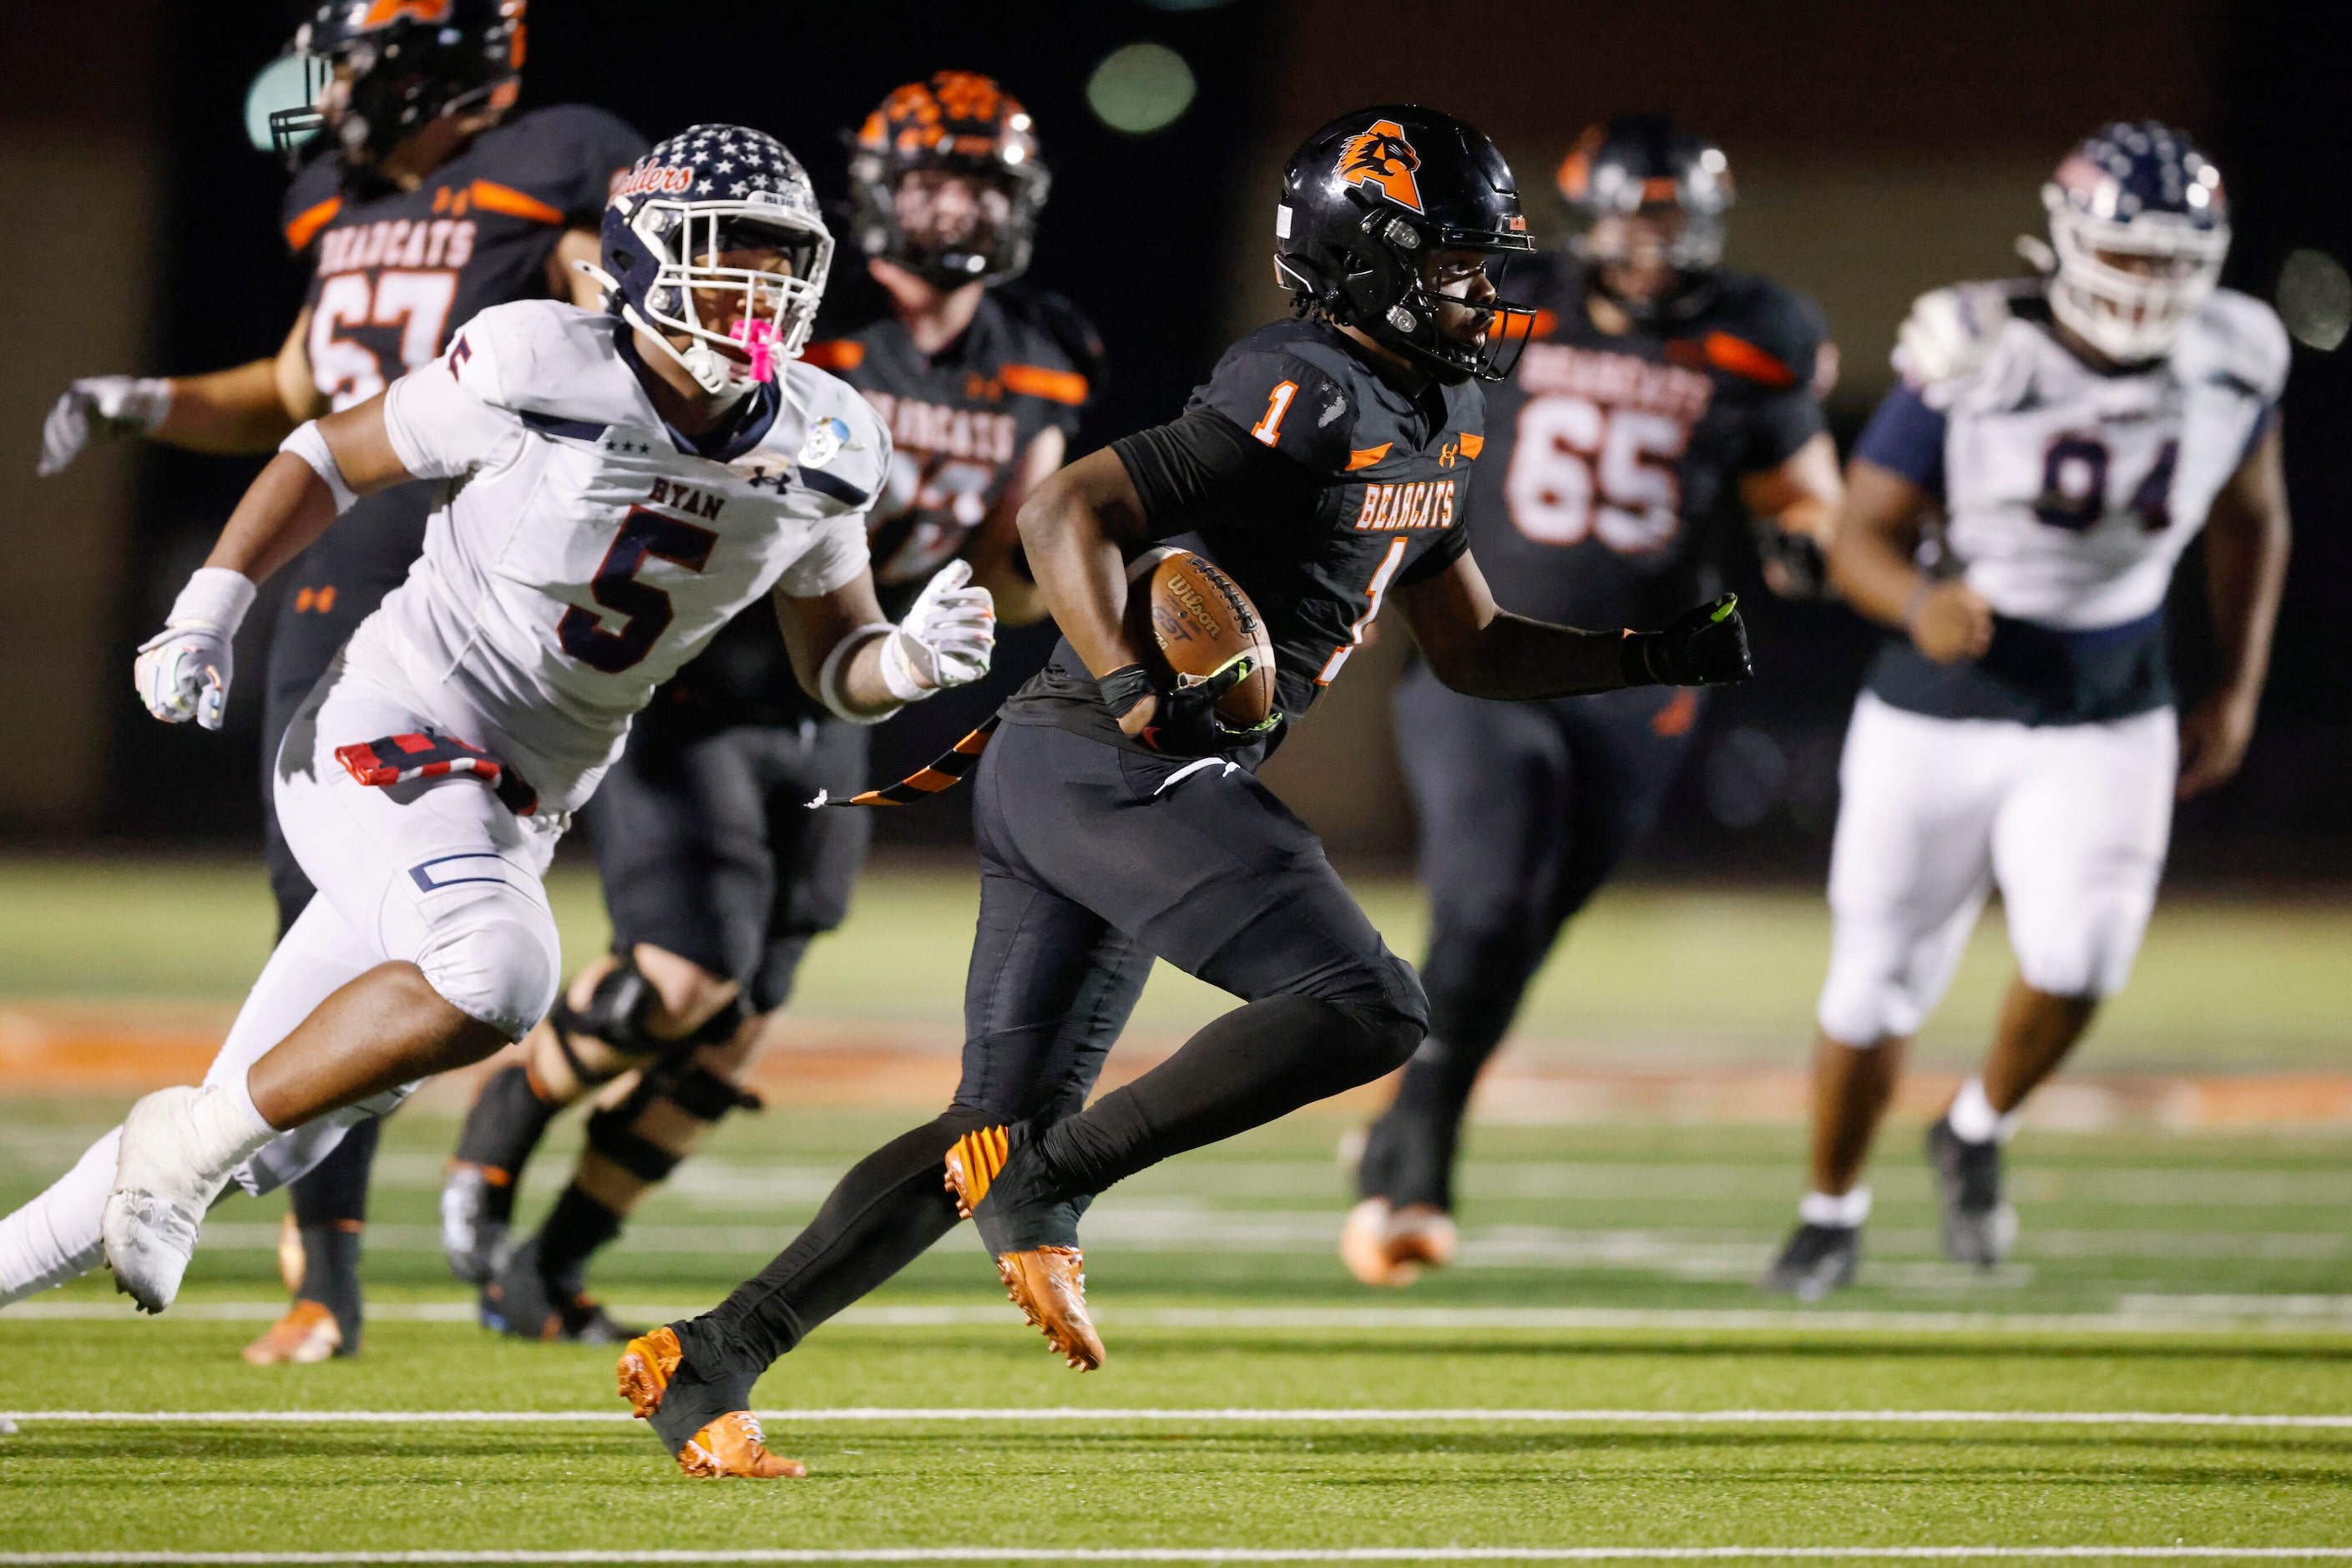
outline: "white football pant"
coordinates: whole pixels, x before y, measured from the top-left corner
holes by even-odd
[[[360,785],[331,758],[334,747],[425,729],[428,723],[394,698],[346,674],[333,665],[291,726],[278,760],[276,802],[284,836],[319,892],[271,954],[205,1077],[209,1083],[246,1071],[339,988],[388,961],[415,963],[438,993],[468,1015],[520,1039],[552,1004],[561,970],[557,934],[541,881],[564,824],[514,816],[484,784],[467,775],[384,788]],[[55,1184],[0,1222],[0,1306],[75,1278],[101,1263],[100,1218],[116,1168],[119,1129],[108,1132]],[[257,1196],[289,1182],[320,1163],[358,1121],[389,1111],[417,1086],[411,1084],[318,1118],[277,1138],[234,1173],[234,1185]]]
[[[2003,721],[1942,719],[1895,709],[1866,691],[1858,700],[1840,764],[1842,796],[1829,878],[1834,945],[1816,1017],[1826,1037],[1855,1048],[1915,1033],[1947,990],[1991,887],[2001,889],[2011,947],[2024,983],[2048,994],[2097,999],[2117,993],[2126,981],[2151,912],[2168,845],[2178,761],[2178,721],[2170,708],[2101,723],[2036,726]]]

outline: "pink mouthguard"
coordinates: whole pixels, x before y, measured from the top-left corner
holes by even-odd
[[[765,382],[773,379],[775,344],[779,334],[772,322],[747,318],[737,321],[728,334],[746,347],[750,355],[750,375],[753,381]]]

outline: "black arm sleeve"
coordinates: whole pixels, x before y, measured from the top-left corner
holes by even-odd
[[[1243,428],[1213,410],[1195,406],[1173,422],[1123,437],[1110,444],[1138,490],[1150,535],[1155,541],[1210,526],[1222,531],[1292,522],[1314,510],[1324,487],[1304,466],[1255,441]]]

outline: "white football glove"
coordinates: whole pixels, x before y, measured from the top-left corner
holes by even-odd
[[[172,385],[167,379],[109,375],[76,380],[55,404],[44,424],[42,454],[36,474],[46,478],[62,470],[76,458],[95,433],[110,436],[144,435],[163,421],[172,402]]]
[[[881,671],[887,689],[902,702],[917,702],[940,690],[978,681],[989,672],[996,634],[992,598],[987,588],[969,584],[972,573],[968,562],[959,559],[949,563],[928,583],[901,622],[885,641],[881,655]]]
[[[142,703],[153,717],[173,724],[194,720],[206,730],[222,728],[227,692],[233,679],[233,638],[257,592],[252,582],[228,568],[199,568],[174,603],[163,631],[142,644],[134,663],[134,687]]]
[[[1964,283],[1933,290],[1917,298],[1898,331],[1898,343],[1893,357],[1895,369],[1916,384],[1933,384],[1969,374],[1982,365],[2010,317],[2009,290],[1996,283]]]

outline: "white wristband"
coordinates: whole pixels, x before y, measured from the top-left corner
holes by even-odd
[[[936,694],[939,689],[936,685],[927,685],[918,679],[894,628],[894,634],[885,645],[880,657],[880,670],[887,688],[903,703],[913,703]]]
[[[243,574],[228,568],[202,567],[196,571],[176,598],[164,622],[168,629],[194,626],[215,628],[233,637],[257,596],[256,585]]]
[[[870,714],[860,713],[848,708],[840,685],[856,653],[877,637],[888,637],[897,629],[890,622],[876,622],[851,630],[839,640],[822,664],[817,681],[818,696],[829,711],[846,721],[862,726],[879,724],[897,710]]]
[[[331,491],[338,517],[349,510],[358,498],[341,472],[340,466],[314,420],[305,423],[293,431],[281,444],[279,450],[300,459],[313,470]]]

